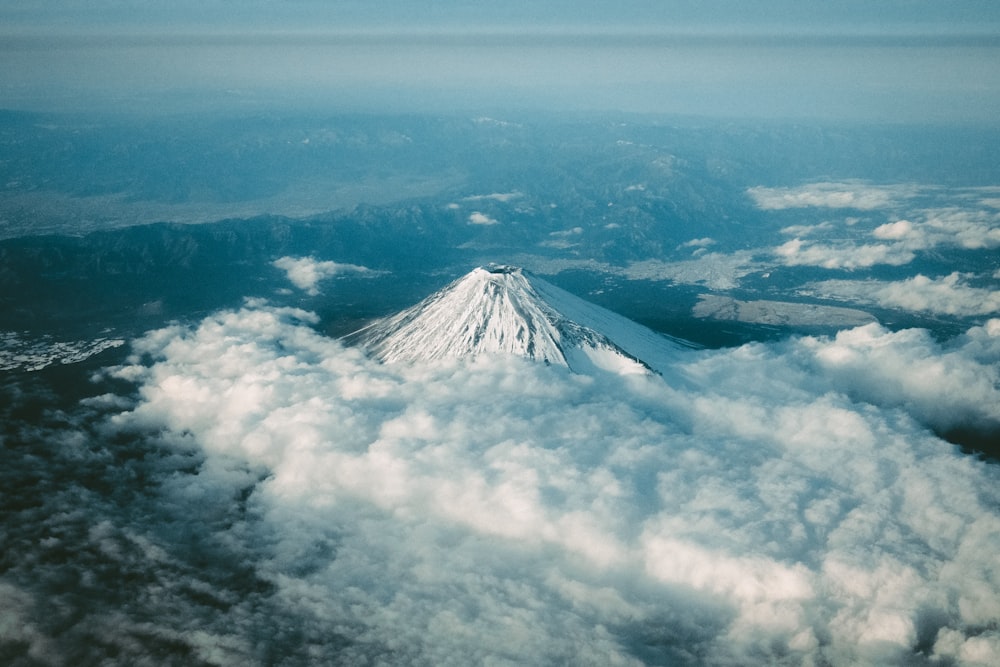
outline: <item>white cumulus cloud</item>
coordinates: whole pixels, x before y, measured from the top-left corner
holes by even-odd
[[[861,269],[879,265],[901,266],[912,262],[919,254],[941,248],[972,250],[1000,248],[1000,213],[980,197],[971,197],[962,189],[953,190],[908,184],[876,185],[860,182],[827,182],[780,188],[756,187],[747,191],[759,208],[768,211],[820,208],[825,209],[852,208],[870,212],[867,219],[852,217],[783,226],[781,233],[794,238],[770,250],[782,264],[794,266],[814,266],[832,269]],[[802,216],[816,215],[804,212]]]
[[[942,430],[973,424],[981,424],[995,429],[1000,423],[1000,319],[992,319],[985,326],[971,328],[966,335],[947,345],[938,344],[926,330],[915,328],[892,333],[876,323],[841,332],[832,340],[805,338],[798,345],[812,355],[812,365],[839,390],[876,405],[898,405],[914,416]]]
[[[474,211],[468,216],[467,220],[469,224],[478,225],[485,225],[485,226],[498,224],[498,220],[486,214],[479,211]]]
[[[913,234],[914,230],[913,223],[907,220],[899,220],[894,222],[881,225],[873,230],[873,236],[878,239],[897,240],[904,239]]]
[[[347,273],[369,273],[370,269],[358,265],[317,260],[311,257],[292,257],[286,256],[273,261],[274,266],[286,272],[288,278],[295,286],[311,295],[319,295],[318,283],[323,280]]]
[[[782,263],[793,266],[815,266],[832,269],[851,269],[866,268],[880,264],[897,266],[908,264],[916,258],[918,253],[939,248],[957,248],[975,250],[1000,247],[1000,213],[978,207],[968,208],[953,207],[913,210],[908,217],[881,224],[868,231],[854,229],[846,235],[842,228],[828,221],[813,225],[792,225],[781,229],[782,233],[796,237],[771,250]],[[848,219],[843,222],[848,227],[855,227],[858,222]],[[818,237],[806,241],[806,237]]]
[[[1000,314],[1000,290],[971,286],[969,282],[971,275],[954,272],[946,276],[933,278],[919,274],[911,278],[898,281],[855,280],[831,280],[814,283],[806,287],[808,291],[824,297],[877,304],[886,307],[944,315],[965,316],[976,316]]]
[[[914,231],[923,247],[951,246],[969,249],[995,248],[1000,246],[1000,212],[974,209],[952,208],[927,211],[925,220],[915,226]]]
[[[971,250],[1000,247],[1000,213],[978,209],[952,209],[933,209],[919,212],[919,219],[913,220],[903,219],[881,225],[873,230],[872,235],[878,239],[898,242],[902,246],[910,250],[923,250],[938,247],[957,247]]]
[[[866,268],[881,264],[898,266],[907,264],[914,259],[915,254],[911,249],[890,243],[864,243],[860,244],[846,243],[831,244],[818,242],[808,242],[796,237],[775,248],[773,252],[784,264],[791,266],[815,266],[831,269],[853,269]]]
[[[584,376],[515,358],[499,357],[435,364],[381,365],[309,329],[309,313],[254,304],[207,318],[198,327],[155,331],[136,344],[135,364],[119,373],[140,383],[140,403],[116,419],[116,428],[152,428],[183,448],[198,447],[206,463],[175,492],[204,495],[259,470],[246,510],[270,549],[248,564],[273,587],[272,603],[307,627],[325,627],[345,638],[331,662],[417,664],[524,663],[619,664],[904,664],[938,659],[960,663],[1000,659],[1000,566],[1000,476],[996,467],[965,456],[927,430],[963,419],[980,424],[997,419],[1000,328],[994,322],[944,346],[919,331],[891,333],[873,325],[828,338],[807,338],[714,351],[692,351],[676,372],[687,379],[683,389],[658,376]],[[237,663],[247,623],[214,644],[217,654]],[[256,645],[275,640],[264,627],[253,626]]]

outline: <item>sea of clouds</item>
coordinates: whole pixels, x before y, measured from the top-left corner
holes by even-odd
[[[250,301],[241,309],[214,314],[194,327],[172,326],[137,340],[131,360],[102,377],[136,387],[88,399],[90,431],[65,416],[46,463],[34,456],[10,459],[43,490],[25,497],[22,525],[4,524],[5,543],[21,555],[7,557],[0,583],[0,647],[26,664],[68,664],[75,659],[143,664],[494,664],[906,664],[996,664],[1000,657],[1000,471],[933,435],[961,425],[994,432],[1000,427],[1000,321],[993,320],[944,345],[920,330],[891,332],[873,324],[826,337],[805,337],[716,351],[692,350],[668,376],[587,376],[517,358],[491,357],[426,364],[384,365],[315,332],[309,312]]]
[[[995,272],[919,273],[890,280],[845,276],[802,285],[805,294],[924,313],[974,318],[964,334],[943,342],[924,329],[889,330],[878,324],[721,350],[691,350],[664,376],[582,375],[508,356],[416,364],[381,364],[317,332],[315,314],[253,300],[189,326],[170,326],[133,341],[129,361],[94,375],[91,398],[63,401],[44,373],[62,373],[60,366],[0,377],[0,545],[0,663],[16,665],[121,664],[135,665],[800,664],[992,665],[1000,661],[1000,467],[961,452],[939,435],[960,432],[995,444],[1000,436],[1000,324]],[[845,182],[748,191],[763,211],[825,209],[832,215],[783,228],[786,242],[756,251],[707,252],[711,239],[695,239],[690,262],[633,264],[626,275],[733,288],[745,274],[779,264],[860,271],[875,265],[907,266],[927,253],[1000,247],[995,191],[952,193],[957,205],[926,206],[921,188]],[[366,267],[286,256],[273,263],[295,287],[314,297],[323,282],[345,275],[376,275]]]

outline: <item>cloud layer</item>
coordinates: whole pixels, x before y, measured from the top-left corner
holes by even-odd
[[[1000,246],[1000,215],[981,191],[975,189],[942,192],[932,188],[913,185],[876,185],[860,181],[824,182],[784,188],[755,187],[746,191],[758,208],[767,211],[806,209],[849,209],[888,217],[888,221],[880,224],[859,225],[861,218],[847,217],[840,222],[827,220],[814,224],[787,225],[782,231],[794,238],[774,248],[773,255],[782,263],[791,266],[814,266],[832,269],[856,269],[884,265],[897,266],[910,264],[922,253],[941,248],[955,248],[965,250],[991,249]],[[928,208],[919,206],[920,197],[933,196],[938,204],[950,201],[950,205]],[[899,217],[899,211],[907,211],[906,217]]]
[[[983,287],[977,287],[969,284],[970,275],[955,272],[940,278],[932,278],[919,274],[913,278],[896,281],[873,281],[833,280],[823,281],[807,286],[804,291],[825,297],[864,303],[873,303],[885,307],[950,316],[976,316],[1000,314],[1000,291]]]
[[[959,454],[927,430],[959,419],[978,424],[997,423],[1000,326],[992,322],[944,348],[919,331],[889,333],[873,324],[828,338],[806,338],[719,351],[692,351],[673,381],[660,377],[582,376],[505,356],[431,365],[380,365],[313,332],[307,312],[250,304],[242,310],[216,314],[192,330],[176,327],[152,333],[136,345],[136,362],[116,374],[140,384],[140,403],[114,419],[113,429],[157,432],[179,452],[196,450],[203,458],[196,475],[174,473],[159,480],[168,499],[213,498],[242,489],[244,542],[227,532],[246,566],[269,587],[265,605],[273,626],[230,611],[212,639],[178,630],[176,641],[196,643],[215,665],[263,661],[261,645],[280,645],[281,619],[326,632],[338,641],[315,645],[315,662],[419,664],[517,663],[636,664],[847,664],[986,664],[1000,657],[1000,589],[997,469]],[[36,642],[25,623],[23,642]]]

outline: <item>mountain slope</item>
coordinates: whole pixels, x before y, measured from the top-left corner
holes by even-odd
[[[515,267],[497,266],[476,269],[407,310],[378,321],[347,338],[359,342],[375,356],[387,362],[429,360],[490,354],[511,354],[567,367],[579,373],[601,368],[621,373],[662,372],[670,366],[685,343],[665,337],[614,313],[579,298]]]

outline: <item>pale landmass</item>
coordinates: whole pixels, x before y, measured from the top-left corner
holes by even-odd
[[[727,321],[737,321],[747,323],[789,326],[834,326],[846,328],[877,322],[877,318],[863,310],[814,304],[764,300],[744,301],[721,295],[704,294],[693,308],[692,313],[695,317]]]
[[[272,195],[236,201],[215,201],[208,197],[194,197],[186,201],[156,201],[137,198],[126,192],[88,196],[76,196],[62,192],[41,190],[23,191],[12,188],[0,192],[0,239],[47,234],[82,236],[89,233],[168,221],[181,224],[203,224],[227,219],[274,215],[303,218],[362,205],[385,205],[410,198],[431,196],[462,183],[462,178],[456,174],[402,175],[366,177],[353,183],[324,178],[300,181]]]
[[[681,284],[703,285],[712,289],[731,289],[737,287],[741,278],[760,269],[760,265],[753,260],[752,253],[744,251],[738,251],[730,254],[720,253],[709,253],[693,259],[675,262],[665,262],[655,259],[647,260],[631,263],[621,274],[632,280],[669,280]]]

